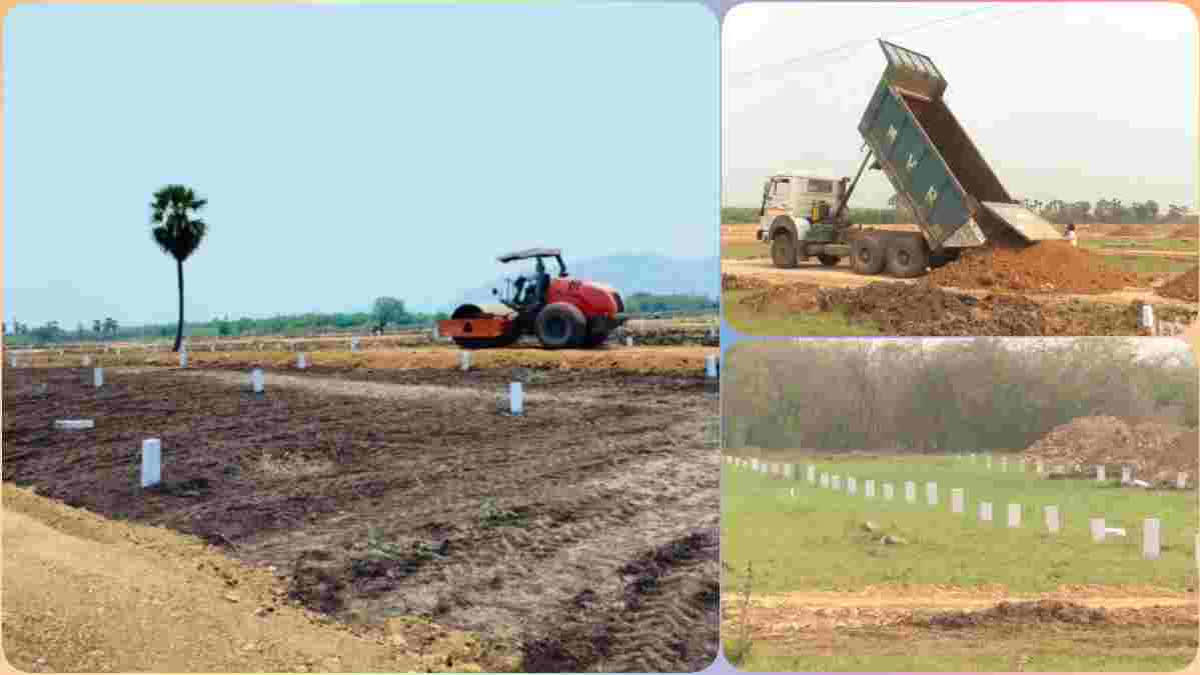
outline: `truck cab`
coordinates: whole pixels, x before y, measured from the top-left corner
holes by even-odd
[[[764,183],[759,226],[755,237],[760,241],[767,241],[770,237],[770,226],[778,216],[788,216],[794,221],[805,219],[809,224],[827,221],[845,195],[848,178],[837,179],[821,176],[780,173],[768,177]],[[844,211],[838,218],[845,221],[846,215]]]

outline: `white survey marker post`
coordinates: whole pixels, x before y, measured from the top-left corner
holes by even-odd
[[[905,484],[905,501],[909,503],[916,503],[916,486],[914,481],[907,481]]]
[[[962,488],[955,488],[951,490],[951,507],[952,513],[956,513],[960,514],[964,512],[965,490]]]
[[[518,382],[514,382],[510,384],[510,411],[512,415],[517,416],[523,415],[523,396],[522,383]]]
[[[1101,518],[1092,518],[1090,521],[1090,527],[1093,541],[1098,543],[1105,541],[1106,531],[1106,526],[1105,519]]]
[[[1007,526],[1010,528],[1015,528],[1020,526],[1021,520],[1021,506],[1018,504],[1008,504],[1008,511]]]
[[[179,359],[180,367],[185,369],[188,365],[188,356],[186,348],[180,350]]]
[[[831,478],[831,486],[833,490],[837,491],[841,491],[841,475],[833,475]]]
[[[99,388],[103,386],[104,379],[103,374],[103,369],[99,367],[95,367],[93,371],[93,381],[94,387]]]
[[[808,465],[807,470],[807,478],[808,482],[812,483],[816,482],[816,465]]]
[[[307,369],[307,361],[306,354],[302,353],[297,356],[297,367],[300,369]]]
[[[1106,467],[1103,465],[1096,465],[1096,480],[1099,482],[1104,482],[1106,479]]]
[[[1177,489],[1185,489],[1187,486],[1187,482],[1188,474],[1185,472],[1180,472],[1177,477],[1176,485]]]
[[[141,486],[145,488],[158,484],[161,480],[161,444],[160,439],[145,439],[142,444]]]
[[[847,477],[847,493],[850,495],[857,495],[857,479],[853,477]]]
[[[829,475],[826,473],[822,473],[820,476],[819,486],[822,488],[828,488],[830,484]]]
[[[867,498],[875,498],[875,480],[866,480],[864,483],[864,496]]]
[[[1057,505],[1048,505],[1044,507],[1045,521],[1048,532],[1053,534],[1059,532],[1061,525],[1059,517],[1059,511]]]
[[[251,382],[254,393],[259,394],[263,393],[265,384],[264,379],[264,374],[261,369],[255,368],[251,374]]]
[[[718,374],[718,357],[715,355],[710,355],[706,357],[706,376],[711,379],[716,378]]]
[[[626,339],[626,346],[629,347],[633,347],[634,343],[633,339],[631,336],[627,336]]]
[[[1148,518],[1144,520],[1143,535],[1143,557],[1149,560],[1157,560],[1160,556],[1161,551],[1160,544],[1160,520],[1157,518]]]
[[[469,370],[471,366],[471,356],[470,352],[466,351],[462,351],[460,354],[460,366],[461,370],[465,372]]]
[[[1122,468],[1122,476],[1121,481],[1122,485],[1129,485],[1132,481],[1132,472],[1130,467],[1126,466]]]
[[[882,491],[883,497],[885,501],[889,501],[893,500],[894,496],[894,485],[891,483],[884,483],[882,487]]]
[[[991,502],[981,502],[979,506],[979,520],[986,522],[991,522],[993,519],[993,506]]]
[[[927,482],[926,487],[926,492],[927,502],[929,506],[938,506],[938,493],[937,484],[934,482]]]

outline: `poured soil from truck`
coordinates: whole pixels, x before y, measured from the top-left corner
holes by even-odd
[[[1196,266],[1169,281],[1157,290],[1158,294],[1165,297],[1195,302],[1200,300],[1200,289],[1198,285],[1200,281],[1200,266]]]
[[[960,288],[1010,290],[1041,293],[1050,292],[1089,294],[1110,292],[1138,285],[1137,276],[1108,264],[1095,254],[1075,247],[1066,242],[1046,241],[1022,249],[1004,248],[990,248],[965,251],[958,260],[931,272],[928,279],[936,285]]]

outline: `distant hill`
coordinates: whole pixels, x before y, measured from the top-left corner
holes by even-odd
[[[701,295],[716,299],[720,294],[720,263],[718,257],[698,259],[677,259],[654,255],[616,255],[577,261],[566,260],[569,274],[573,277],[592,280],[612,285],[625,297],[639,292],[659,294],[680,294]],[[502,288],[503,278],[498,278],[487,284],[463,293],[450,307],[466,302],[493,302],[491,288]],[[516,263],[511,276],[516,276],[528,266]],[[554,270],[555,266],[551,264],[549,269]]]

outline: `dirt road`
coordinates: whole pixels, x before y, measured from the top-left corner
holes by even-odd
[[[921,279],[898,279],[891,277],[867,276],[854,273],[845,262],[833,268],[825,267],[816,262],[802,263],[794,269],[780,269],[773,266],[769,258],[722,259],[722,273],[758,279],[774,285],[784,285],[794,283],[808,283],[826,288],[862,288],[874,282],[918,283]],[[1170,306],[1194,310],[1195,304],[1162,297],[1147,289],[1131,288],[1116,292],[1093,294],[1075,294],[1061,293],[1047,294],[1021,293],[1022,297],[1039,304],[1052,305],[1076,300],[1114,305],[1127,305],[1136,300],[1159,306]],[[945,291],[977,297],[984,297],[995,292],[986,290],[944,287]]]
[[[409,618],[479,635],[482,667],[556,672],[689,671],[707,667],[715,654],[717,635],[718,456],[714,447],[717,398],[700,369],[686,375],[633,375],[602,370],[492,367],[466,372],[444,367],[346,371],[327,366],[319,372],[268,370],[266,395],[258,397],[248,390],[245,370],[111,369],[102,390],[83,385],[88,370],[58,368],[6,369],[4,386],[4,480],[37,487],[43,495],[117,519],[159,525],[202,538],[248,566],[275,566],[291,602],[371,631]],[[140,442],[150,436],[163,440],[164,485],[147,491],[137,487]],[[525,416],[508,416],[505,392],[515,378],[528,383]],[[95,418],[96,429],[78,434],[55,432],[50,423],[63,418]]]

